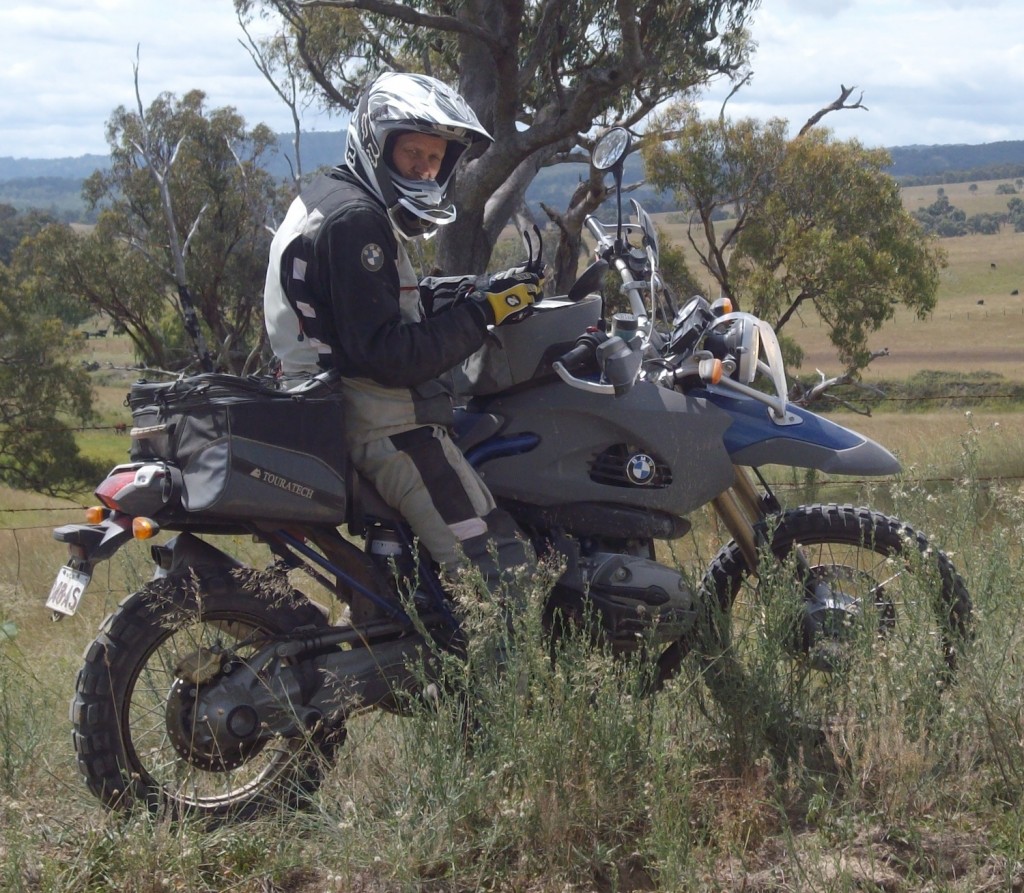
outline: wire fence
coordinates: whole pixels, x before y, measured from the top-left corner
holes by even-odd
[[[772,490],[783,492],[807,489],[808,486],[826,491],[833,489],[847,489],[884,483],[888,479],[876,478],[838,478],[834,479],[815,479],[811,485],[798,481],[771,481]],[[62,513],[73,521],[77,514],[83,511],[89,506],[83,504],[73,503],[62,506],[52,506],[32,508],[0,508],[0,519],[8,515],[51,513]],[[951,475],[945,476],[924,476],[901,479],[910,486],[949,485],[959,483],[963,478]],[[1024,484],[1024,476],[982,476],[974,475],[971,480],[981,484]],[[51,530],[54,524],[39,524],[20,526],[10,526],[0,521],[0,531],[26,532],[36,530]]]

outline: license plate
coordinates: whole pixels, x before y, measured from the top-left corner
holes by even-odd
[[[60,568],[46,602],[46,607],[63,614],[70,616],[75,614],[80,600],[91,578],[90,574],[75,569],[66,565]]]

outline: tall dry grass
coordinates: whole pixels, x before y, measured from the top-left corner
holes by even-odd
[[[66,711],[80,655],[104,612],[149,574],[144,554],[126,553],[90,590],[82,615],[55,625],[39,607],[61,557],[45,530],[23,531],[3,544],[0,576],[0,889],[7,891],[140,891],[507,890],[528,891],[602,890],[1016,890],[1023,883],[1024,697],[1021,681],[1024,497],[1017,484],[999,484],[977,474],[989,429],[977,427],[952,438],[956,484],[937,489],[909,476],[855,495],[867,501],[879,497],[953,553],[975,599],[976,636],[952,689],[925,694],[912,668],[866,666],[843,722],[831,726],[823,753],[795,752],[781,763],[757,732],[758,703],[730,717],[710,698],[693,665],[657,697],[643,697],[644,661],[611,663],[582,636],[563,639],[553,661],[541,635],[538,593],[519,625],[506,672],[474,677],[476,735],[467,749],[464,701],[449,700],[404,719],[374,713],[351,721],[349,740],[311,809],[213,829],[151,817],[107,814],[86,794],[73,764]],[[691,552],[704,559],[717,542],[714,528],[698,523]],[[936,708],[923,714],[905,706],[921,696]]]

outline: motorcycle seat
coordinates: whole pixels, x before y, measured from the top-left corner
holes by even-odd
[[[454,420],[452,428],[452,439],[463,453],[499,432],[503,424],[503,419],[491,413],[479,412],[474,412],[465,408],[456,408],[454,414]]]

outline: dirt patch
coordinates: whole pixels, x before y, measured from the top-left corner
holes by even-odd
[[[888,893],[940,889],[968,893],[994,893],[998,891],[1024,892],[1024,866],[1011,864],[1002,856],[993,856],[983,835],[956,830],[914,831],[905,834],[876,829],[863,832],[849,842],[828,845],[816,831],[799,834],[787,841],[777,837],[765,842],[760,851],[743,859],[725,861],[713,881],[718,889],[742,890],[748,893],[772,893],[818,890],[884,891]]]

